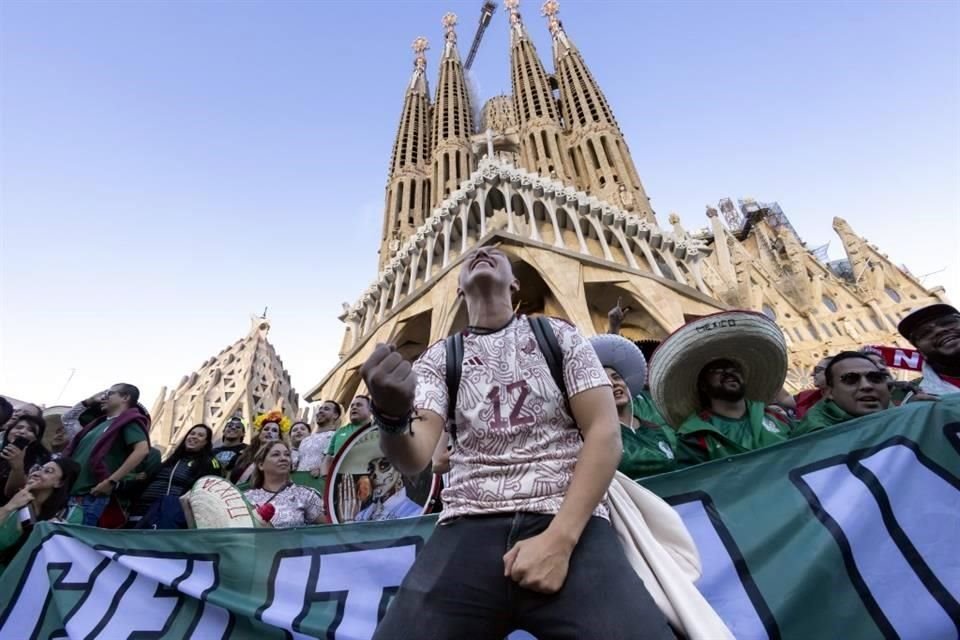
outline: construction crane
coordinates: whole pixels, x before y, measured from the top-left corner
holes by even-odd
[[[463,67],[469,71],[475,58],[485,31],[491,20],[496,8],[496,4],[488,0],[482,5],[479,24],[472,43],[465,63]]]

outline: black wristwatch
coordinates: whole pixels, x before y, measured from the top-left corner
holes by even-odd
[[[113,479],[109,479],[110,482],[114,490],[117,490],[120,486],[121,482],[117,480]]]

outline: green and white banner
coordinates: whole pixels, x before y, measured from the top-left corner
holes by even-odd
[[[756,452],[649,479],[645,484],[672,504],[683,517],[700,549],[705,574],[697,584],[739,639],[878,638],[957,639],[960,626],[960,395],[933,403],[919,403]],[[0,638],[259,638],[299,638],[368,639],[433,526],[435,517],[410,520],[282,530],[208,530],[144,532],[107,531],[41,523],[0,579]]]

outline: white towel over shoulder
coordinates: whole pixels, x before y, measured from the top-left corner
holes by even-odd
[[[647,589],[672,626],[690,640],[722,640],[735,638],[693,583],[701,576],[701,566],[698,551],[682,520],[675,510],[660,498],[618,471],[608,490],[611,521],[620,539],[629,562],[643,581]]]

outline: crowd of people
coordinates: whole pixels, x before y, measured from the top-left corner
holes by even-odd
[[[629,310],[617,305],[610,313],[609,332],[588,339],[568,322],[517,317],[511,300],[519,287],[505,253],[480,247],[463,264],[458,293],[466,301],[469,325],[464,332],[433,345],[413,364],[388,345],[376,346],[362,371],[369,395],[356,395],[349,404],[346,424],[337,401],[322,402],[314,412],[313,425],[270,411],[247,425],[239,415],[228,419],[218,439],[207,424],[195,424],[166,456],[150,446],[150,418],[134,385],[119,382],[60,415],[47,414],[36,404],[14,408],[0,397],[0,562],[9,561],[33,521],[48,520],[111,528],[184,528],[190,522],[181,500],[202,476],[221,476],[235,483],[266,525],[281,528],[328,522],[319,488],[338,453],[358,430],[376,427],[383,456],[371,460],[365,489],[355,484],[349,491],[357,521],[418,514],[399,479],[430,467],[444,478],[442,524],[422,551],[377,632],[376,638],[409,638],[411,629],[429,628],[436,637],[455,637],[479,622],[539,629],[547,638],[558,624],[594,636],[601,620],[605,638],[627,637],[639,625],[650,630],[649,637],[673,636],[634,573],[625,570],[603,498],[616,470],[634,480],[781,443],[912,402],[931,402],[960,390],[960,311],[940,303],[912,311],[897,327],[923,358],[923,378],[906,383],[894,380],[881,353],[869,346],[824,357],[813,370],[812,387],[793,396],[783,390],[789,354],[782,331],[766,315],[732,310],[691,321],[661,342],[630,340],[618,334]],[[611,587],[600,597],[589,576],[602,575]],[[505,579],[525,588],[514,596],[499,588]]]

